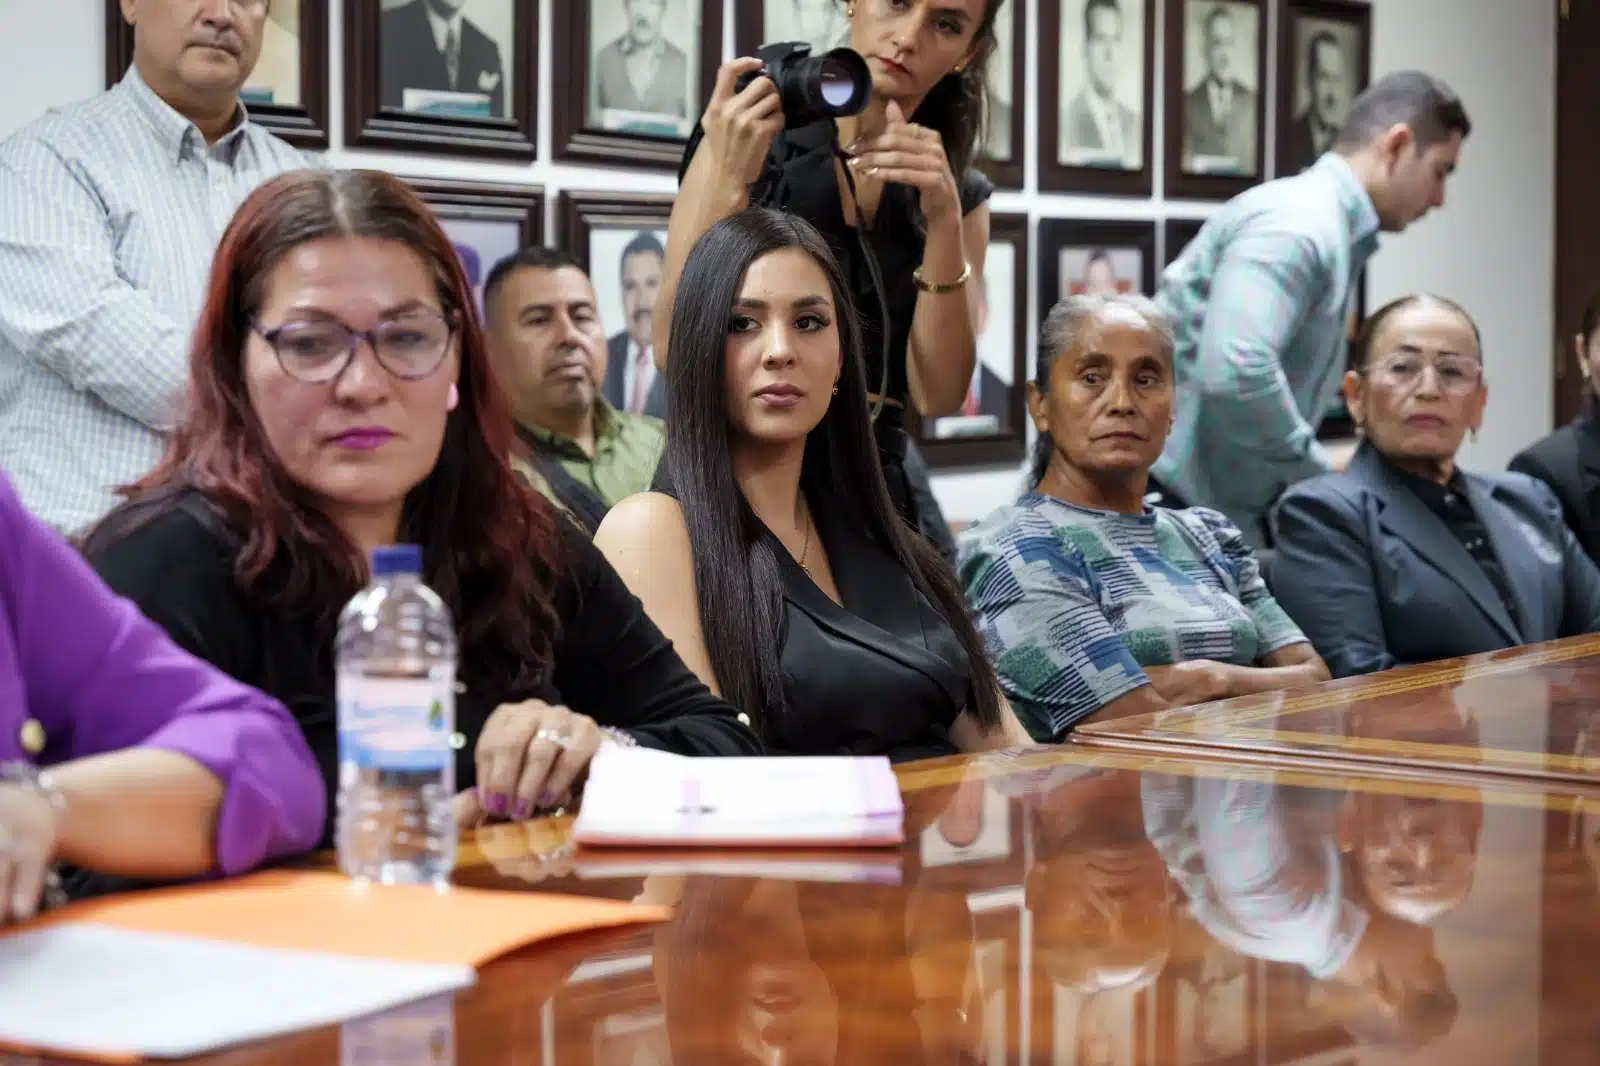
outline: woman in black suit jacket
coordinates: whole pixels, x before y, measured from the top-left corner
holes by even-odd
[[[1463,437],[1480,426],[1487,396],[1477,327],[1462,308],[1435,296],[1408,296],[1385,306],[1366,320],[1358,342],[1357,362],[1345,379],[1345,399],[1365,438],[1345,473],[1320,476],[1291,488],[1277,507],[1274,589],[1280,603],[1303,629],[1336,677],[1540,642],[1600,629],[1600,573],[1566,526],[1557,499],[1547,486],[1523,474],[1466,474],[1454,461]]]
[[[1509,469],[1530,475],[1551,486],[1561,502],[1566,521],[1591,558],[1600,563],[1600,289],[1595,290],[1584,310],[1574,342],[1579,368],[1586,382],[1584,407],[1575,419],[1526,449],[1512,460]]]

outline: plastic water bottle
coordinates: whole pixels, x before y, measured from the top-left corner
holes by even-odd
[[[336,645],[339,757],[336,840],[339,869],[352,878],[386,884],[447,883],[455,862],[456,831],[452,810],[455,782],[453,745],[456,642],[448,607],[421,580],[421,549],[411,544],[377,548],[371,559],[371,583],[351,600],[340,616]]]

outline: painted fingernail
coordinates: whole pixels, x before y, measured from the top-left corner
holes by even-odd
[[[554,806],[556,798],[553,793],[547,791],[540,794],[538,800],[539,806],[546,808]]]
[[[524,799],[519,799],[516,803],[513,812],[513,817],[518,820],[526,819],[531,812],[529,803]]]
[[[506,798],[499,794],[491,793],[487,798],[485,805],[490,812],[497,815],[503,815],[506,810]]]

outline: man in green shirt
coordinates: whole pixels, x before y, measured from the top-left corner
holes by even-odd
[[[534,452],[536,475],[529,480],[592,530],[611,505],[650,486],[664,445],[663,423],[657,418],[615,410],[600,394],[606,371],[606,336],[597,316],[595,291],[584,269],[566,253],[543,247],[524,249],[495,264],[484,285],[489,357],[507,395],[522,438]]]

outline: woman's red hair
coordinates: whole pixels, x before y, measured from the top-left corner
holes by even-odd
[[[550,595],[559,535],[549,506],[511,468],[516,438],[510,414],[490,369],[474,294],[453,246],[424,202],[400,178],[373,170],[303,170],[280,176],[257,189],[241,206],[220,241],[193,340],[186,410],[159,465],[148,475],[123,491],[128,500],[92,533],[88,543],[120,537],[186,493],[199,492],[241,540],[234,575],[241,586],[294,616],[309,616],[329,633],[337,613],[366,580],[366,560],[287,473],[272,452],[246,390],[242,353],[272,271],[291,249],[321,238],[358,237],[400,241],[432,268],[443,308],[456,316],[460,351],[459,404],[449,416],[438,462],[405,500],[400,538],[423,547],[425,580],[452,608],[463,652],[512,680],[547,663],[556,623]]]

